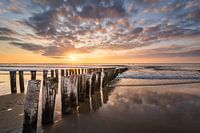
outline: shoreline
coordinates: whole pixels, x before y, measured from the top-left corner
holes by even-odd
[[[198,101],[200,101],[200,93],[198,90],[199,83],[197,84],[185,84],[162,86],[149,86],[151,87],[143,86],[137,86],[134,88],[129,88],[132,86],[126,88],[118,85],[123,84],[130,84],[130,80],[122,80],[120,79],[113,83],[113,87],[104,88],[109,91],[106,92],[104,90],[103,100],[101,101],[100,93],[94,93],[92,100],[94,100],[92,104],[94,110],[90,110],[90,105],[88,100],[85,102],[80,104],[80,109],[76,108],[74,113],[68,115],[62,116],[60,111],[60,93],[57,94],[57,101],[54,116],[55,121],[52,125],[48,126],[42,126],[40,120],[40,116],[38,116],[38,127],[37,132],[39,133],[70,132],[81,133],[95,132],[99,133],[103,132],[108,133],[120,133],[123,131],[135,131],[143,133],[147,133],[154,130],[147,125],[147,123],[155,127],[162,131],[163,130],[168,128],[170,129],[165,131],[173,132],[180,131],[184,132],[184,128],[173,126],[171,124],[164,126],[165,122],[166,121],[162,121],[162,124],[156,123],[151,119],[164,119],[171,111],[168,107],[172,106],[174,109],[179,110],[179,106],[177,107],[172,103],[178,104],[182,104],[178,102],[182,99],[186,102],[189,97],[190,102],[183,103],[187,105],[192,109],[198,108]],[[1,123],[0,128],[0,132],[4,133],[5,132],[14,133],[21,132],[23,124],[23,114],[24,102],[25,94],[10,94],[8,95],[0,96],[0,119]],[[166,106],[163,111],[166,111],[166,115],[159,111],[161,118],[157,118],[156,113],[151,114],[154,108],[156,108]],[[145,95],[150,95],[147,97],[151,97],[154,99],[149,99],[150,101],[149,105],[142,105],[145,104],[141,101]],[[185,132],[188,133],[192,126],[192,124],[190,124]],[[124,101],[126,99],[133,98],[134,102],[130,100]],[[162,105],[155,107],[157,103],[157,102]],[[200,129],[196,128],[194,132],[199,131]],[[172,99],[170,99],[169,94],[172,94]],[[139,124],[136,120],[136,117],[140,121]],[[144,110],[144,112],[140,112],[140,108]],[[164,103],[161,103],[163,98],[164,98]],[[39,107],[41,110],[41,100]],[[200,121],[196,120],[196,123],[200,123]],[[194,105],[191,101],[196,102]],[[158,96],[158,100],[155,96],[154,95]],[[169,101],[171,100],[175,100],[174,102]],[[155,104],[152,107],[151,103]],[[168,120],[169,123],[172,120]],[[115,99],[113,102],[113,97]],[[150,118],[145,118],[148,116]],[[145,80],[142,81],[145,83]],[[174,99],[177,97],[177,100]],[[136,115],[139,113],[139,116]],[[191,98],[195,98],[192,100]],[[151,112],[149,115],[149,111]],[[114,101],[117,100],[118,102]],[[174,112],[178,113],[177,111]]]
[[[150,87],[142,86],[131,88],[132,87],[122,88],[119,86],[115,86],[111,91],[108,98],[108,101],[102,105],[99,109],[95,111],[89,112],[89,114],[80,113],[67,116],[60,119],[55,123],[51,126],[43,127],[43,133],[50,133],[59,132],[63,133],[65,132],[74,133],[103,133],[117,133],[130,132],[147,133],[151,132],[168,133],[178,133],[176,132],[188,133],[192,132],[195,133],[199,133],[200,129],[197,125],[200,124],[200,119],[197,118],[196,115],[199,111],[200,103],[200,91],[196,92],[198,89],[199,84],[183,84],[176,86],[162,86]],[[115,84],[125,83],[123,82],[130,83],[129,81],[121,80]],[[181,87],[184,90],[180,91]]]

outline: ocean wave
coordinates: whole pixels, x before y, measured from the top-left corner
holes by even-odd
[[[139,79],[200,79],[200,73],[196,72],[183,72],[179,71],[173,72],[148,72],[140,71],[137,71],[133,72],[126,72],[118,76],[118,78],[124,78]]]
[[[198,66],[135,66],[131,68],[136,69],[150,69],[158,71],[189,71],[194,72],[192,71],[200,72],[200,67]]]
[[[161,83],[147,84],[119,84],[114,86],[123,86],[121,87],[125,86],[123,87],[136,86],[157,86],[170,85],[175,85],[188,84],[193,84],[200,83],[200,80],[196,81],[192,81],[178,82],[165,83]]]

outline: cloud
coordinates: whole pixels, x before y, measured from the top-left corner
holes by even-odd
[[[10,44],[30,51],[37,52],[44,56],[55,57],[59,57],[63,56],[67,53],[74,52],[89,53],[96,49],[115,50],[123,50],[140,48],[154,44],[173,40],[190,39],[196,42],[200,36],[199,13],[198,5],[200,4],[197,0],[192,1],[186,0],[181,1],[177,0],[172,1],[168,0],[164,1],[158,0],[55,0],[35,0],[31,1],[26,1],[22,7],[17,1],[9,2],[5,2],[1,5],[9,5],[5,8],[10,12],[7,14],[15,18],[7,17],[9,24],[1,23],[3,25],[0,29],[1,40],[7,40],[13,42]],[[188,51],[191,55],[196,51]],[[12,22],[16,22],[14,29]],[[14,45],[13,41],[19,43]],[[168,52],[164,55],[167,56]],[[19,39],[18,41],[14,39]]]
[[[147,115],[150,111],[151,113],[148,115],[152,116],[152,113],[164,113],[163,116],[169,115],[169,116],[173,114],[172,112],[174,112],[174,116],[173,117],[177,116],[177,113],[180,113],[183,109],[184,107],[184,112],[178,116],[182,115],[185,116],[185,113],[191,113],[191,115],[189,116],[196,117],[197,110],[191,110],[191,108],[198,108],[200,104],[199,97],[198,99],[198,94],[196,95],[193,89],[191,93],[189,93],[186,91],[181,91],[181,92],[176,90],[165,88],[166,90],[162,91],[155,89],[154,90],[155,86],[151,87],[150,85],[147,89],[142,89],[142,87],[136,87],[135,85],[133,92],[133,87],[127,87],[126,89],[120,88],[118,88],[112,92],[112,94],[109,98],[108,106],[107,106],[112,113],[112,109],[113,110],[121,112],[121,111],[125,111],[132,114],[139,114],[144,115],[144,110]],[[196,113],[192,112],[195,111]]]
[[[143,30],[143,28],[142,27],[138,27],[134,29],[133,29],[132,33],[134,34],[138,34],[142,32]]]
[[[20,41],[20,39],[17,39],[12,37],[0,36],[0,41]]]
[[[28,50],[38,52],[42,51],[45,47],[44,47],[40,45],[29,43],[23,43],[15,42],[11,42],[12,45],[22,48],[26,50]]]
[[[35,53],[39,53],[44,56],[48,56],[54,58],[60,58],[64,57],[69,54],[72,53],[88,53],[92,52],[92,49],[83,48],[79,49],[80,48],[75,48],[73,45],[61,46],[48,45],[46,46],[30,43],[15,42],[11,42],[10,44],[23,49],[35,52]]]
[[[126,53],[127,59],[129,55],[131,59],[133,57],[138,58],[161,58],[165,57],[163,58],[172,57],[199,57],[200,55],[200,47],[199,49],[198,45],[189,46],[179,45],[165,45],[167,46],[162,46],[157,48],[141,50],[137,50],[131,51],[128,53]]]
[[[93,18],[105,18],[112,17],[112,18],[125,16],[126,14],[125,9],[122,7],[123,3],[122,1],[116,0],[118,1],[113,1],[110,5],[110,2],[105,2],[107,1],[102,2],[102,5],[100,1],[98,2],[99,1],[94,1],[94,4],[93,2],[84,6],[83,7],[79,13],[79,11],[75,11],[82,17]]]
[[[187,19],[192,20],[198,22],[200,22],[200,9],[196,9],[198,10],[194,10],[188,13],[187,15]]]
[[[8,7],[7,11],[8,10],[12,12],[17,14],[21,14],[25,12],[23,8],[21,6],[17,5],[13,5],[13,6]]]
[[[11,35],[16,34],[16,32],[10,29],[4,27],[0,27],[0,35]]]
[[[13,36],[16,35],[18,34],[14,31],[10,29],[2,27],[0,27],[0,41],[19,41],[21,40]]]

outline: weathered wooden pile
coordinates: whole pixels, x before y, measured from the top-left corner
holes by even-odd
[[[72,111],[74,107],[77,107],[80,103],[86,101],[84,100],[90,99],[93,94],[102,87],[104,87],[111,81],[117,77],[117,75],[129,69],[125,67],[109,67],[107,68],[80,68],[62,69],[60,70],[61,78],[61,109],[63,115],[68,114]],[[23,132],[25,133],[36,132],[37,128],[38,106],[40,89],[41,84],[41,80],[36,80],[36,71],[31,71],[31,80],[29,80],[27,90],[24,108],[24,113]],[[58,91],[59,71],[58,69],[54,70],[50,70],[52,76],[48,77],[48,70],[43,70],[42,98],[42,125],[53,123],[55,103],[56,95]],[[11,92],[15,94],[17,90],[16,85],[16,71],[10,71],[11,87]],[[24,84],[23,71],[19,71],[20,92],[24,92]]]

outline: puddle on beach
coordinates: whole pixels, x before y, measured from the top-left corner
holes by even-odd
[[[41,132],[47,133],[52,132],[77,132],[88,133],[92,132],[103,133],[101,132],[110,133],[135,132],[146,133],[152,132],[161,133],[178,133],[176,132],[189,133],[191,132],[196,133],[200,133],[200,126],[200,92],[199,83],[191,84],[166,85],[164,86],[134,86],[128,87],[116,86],[122,84],[132,84],[141,82],[145,82],[145,80],[138,81],[133,79],[122,79],[117,81],[117,85],[113,88],[106,88],[102,92],[97,92],[92,96],[91,101],[87,99],[84,103],[80,103],[79,108],[76,108],[72,114],[63,116],[59,113],[55,113],[55,121],[53,125],[49,126],[44,126],[38,129]],[[57,106],[57,111],[59,111],[59,107]],[[150,81],[155,83],[157,81]]]
[[[45,133],[63,132],[84,133],[103,133],[115,133],[132,132],[147,133],[151,132],[158,133],[178,133],[176,132],[189,133],[191,132],[196,133],[200,133],[200,87],[199,89],[200,83],[169,85],[162,85],[163,83],[167,83],[186,82],[183,80],[179,81],[171,80],[156,80],[134,79],[122,79],[118,80],[107,88],[105,88],[101,91],[98,91],[93,94],[90,99],[86,99],[85,102],[80,103],[78,107],[74,109],[71,114],[62,116],[61,111],[61,103],[60,88],[56,97],[56,101],[54,117],[54,124],[46,126],[41,126],[41,99],[39,105],[38,128],[38,132]],[[14,132],[19,131],[19,127],[21,130],[23,118],[23,112],[20,112],[18,116],[20,116],[19,120],[20,125],[16,122],[18,128],[13,129],[9,125],[8,131]],[[140,86],[143,84],[148,84],[162,84],[158,86]],[[129,86],[119,86],[121,85],[131,85]],[[130,86],[136,84],[139,86]],[[41,98],[41,92],[40,94],[40,100]],[[16,109],[14,107],[13,111]]]

